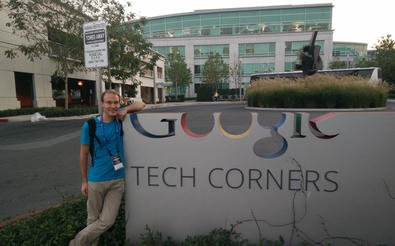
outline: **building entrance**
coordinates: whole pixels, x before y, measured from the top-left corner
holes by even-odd
[[[20,101],[21,108],[26,107],[33,107],[34,94],[33,91],[33,74],[27,73],[14,72],[15,79],[15,83],[16,93],[17,100]]]

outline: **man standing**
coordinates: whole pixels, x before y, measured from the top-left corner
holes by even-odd
[[[110,228],[114,224],[119,208],[124,190],[124,169],[123,138],[121,134],[121,124],[118,120],[123,120],[127,113],[143,110],[146,105],[142,102],[136,102],[120,110],[120,97],[118,93],[112,90],[104,91],[101,97],[101,106],[103,110],[103,114],[94,118],[96,126],[94,142],[94,148],[91,167],[87,176],[87,161],[90,143],[89,129],[88,122],[85,122],[82,129],[80,156],[80,167],[82,179],[81,191],[83,195],[88,197],[87,204],[87,211],[88,215],[87,222],[87,226],[77,234],[73,240],[69,243],[70,246],[97,245],[99,240],[100,235]]]

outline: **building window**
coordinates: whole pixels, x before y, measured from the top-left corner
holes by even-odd
[[[285,55],[288,56],[295,56],[299,55],[300,51],[301,50],[302,50],[304,46],[309,45],[310,42],[308,41],[289,41],[285,43]],[[323,49],[324,51],[324,42],[323,40],[319,40],[315,42],[316,47],[317,46],[319,46],[321,47],[320,51],[320,55],[322,55],[324,54]]]
[[[203,69],[203,65],[194,65],[194,77],[201,77],[202,75]]]
[[[246,64],[242,64],[242,72],[243,76],[249,76],[255,73],[272,72],[276,71],[275,70],[275,64],[273,63],[244,63]]]
[[[194,46],[194,52],[195,58],[207,58],[211,55],[214,55],[218,53],[221,57],[229,57],[229,46],[228,44],[224,44],[222,45],[200,45]]]
[[[157,67],[157,77],[159,78],[163,78],[163,71],[162,67]]]
[[[173,37],[204,36],[229,35],[245,35],[258,34],[266,32],[297,32],[318,30],[323,31],[331,30],[332,16],[332,6],[330,5],[320,7],[304,5],[306,6],[295,8],[261,9],[211,13],[198,13],[169,17],[158,18],[153,20],[148,20],[143,27],[144,31],[144,36],[148,38]]]
[[[274,41],[269,43],[253,43],[243,44],[239,44],[239,56],[243,57],[250,56],[275,56],[275,45]]]
[[[183,57],[185,57],[185,46],[155,46],[157,47],[153,47],[153,51],[154,50],[165,56],[168,56],[170,54],[179,54]]]

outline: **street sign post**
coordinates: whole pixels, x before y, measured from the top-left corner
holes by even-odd
[[[108,66],[107,43],[106,22],[103,20],[99,21],[84,23],[83,26],[84,48],[85,66],[88,68],[95,68],[106,67]]]
[[[103,19],[99,21],[89,22],[83,24],[84,51],[85,65],[86,68],[96,68],[96,95],[99,113],[101,113],[101,109],[99,106],[99,102],[101,95],[102,91],[101,74],[100,67],[108,67],[108,53],[107,42],[106,23]]]

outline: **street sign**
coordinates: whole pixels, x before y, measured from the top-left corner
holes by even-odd
[[[92,68],[107,67],[108,65],[107,37],[106,30],[106,22],[103,20],[99,21],[84,23],[83,26],[84,48],[85,66],[87,68]]]

